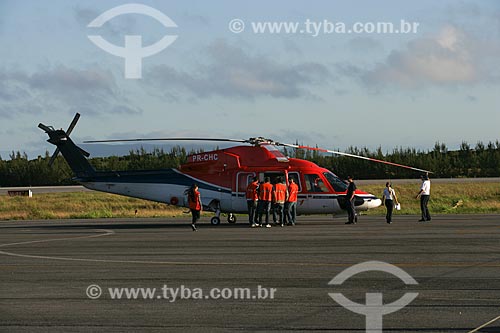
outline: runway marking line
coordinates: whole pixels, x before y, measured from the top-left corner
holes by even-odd
[[[0,250],[0,254],[16,257],[40,259],[86,262],[111,263],[124,263],[141,264],[164,265],[197,265],[210,266],[225,265],[260,266],[273,266],[278,265],[282,266],[293,265],[293,266],[318,267],[326,266],[333,267],[346,267],[351,266],[355,263],[321,263],[299,262],[208,262],[186,261],[152,261],[130,260],[96,259],[47,256],[22,254]],[[483,263],[473,262],[450,263],[442,262],[428,263],[394,263],[400,267],[474,267],[500,267],[500,262],[495,263],[487,262]],[[105,229],[95,229],[94,232],[105,232],[100,234],[74,237],[57,238],[41,240],[28,241],[4,244],[0,244],[0,248],[10,246],[43,243],[58,241],[85,239],[96,238],[116,234],[114,231]]]
[[[483,328],[491,324],[500,319],[500,316],[497,316],[497,317],[476,328],[468,332],[469,333],[473,333],[477,332]]]
[[[31,244],[49,242],[56,241],[69,240],[82,239],[95,238],[110,235],[115,234],[115,232],[111,230],[99,229],[94,229],[99,232],[102,231],[106,232],[103,234],[94,235],[86,236],[72,237],[58,238],[41,240],[29,241],[12,243],[4,244],[0,244],[0,247],[4,247],[16,245],[20,245]]]

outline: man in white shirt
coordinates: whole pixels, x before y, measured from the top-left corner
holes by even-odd
[[[418,222],[427,222],[431,220],[431,217],[428,208],[428,204],[430,197],[430,190],[431,184],[428,175],[421,175],[422,183],[419,193],[416,195],[417,200],[420,196],[420,205],[422,214],[421,218]]]

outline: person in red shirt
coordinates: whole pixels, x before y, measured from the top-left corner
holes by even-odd
[[[270,178],[266,177],[263,184],[260,186],[259,193],[259,223],[262,227],[262,215],[265,214],[266,216],[265,223],[266,221],[266,227],[269,228],[272,226],[269,223],[269,216],[271,207],[273,187],[270,182]]]
[[[274,187],[273,192],[273,201],[274,205],[273,210],[273,220],[275,224],[280,224],[283,228],[284,224],[284,208],[285,202],[287,198],[287,189],[286,185],[282,183],[282,179],[283,178],[279,177],[275,180],[277,181]]]
[[[192,215],[192,222],[191,226],[193,231],[197,231],[196,224],[196,223],[198,219],[199,221],[202,208],[201,196],[199,190],[198,192],[198,188],[197,184],[193,184],[188,191],[188,205]]]
[[[297,203],[298,187],[293,178],[289,178],[288,195],[288,197],[286,201],[285,212],[288,219],[288,221],[287,225],[291,225],[294,226],[296,222],[296,207]]]
[[[251,183],[248,184],[246,191],[247,209],[248,207],[249,223],[250,225],[257,224],[258,222],[257,217],[257,213],[258,195],[259,183],[256,177],[254,177]]]

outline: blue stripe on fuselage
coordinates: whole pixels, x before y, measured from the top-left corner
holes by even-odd
[[[193,183],[197,183],[198,187],[201,189],[216,191],[227,193],[231,193],[230,190],[212,185],[202,181],[198,181],[194,178],[189,177],[173,169],[161,169],[157,170],[125,171],[104,171],[97,172],[93,177],[75,178],[76,181],[81,182],[91,182],[114,183],[130,183],[169,184],[190,187]]]

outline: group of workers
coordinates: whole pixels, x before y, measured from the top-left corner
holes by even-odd
[[[298,186],[291,177],[288,188],[281,177],[277,177],[274,186],[271,183],[269,177],[265,177],[264,182],[259,183],[255,176],[252,181],[247,187],[246,192],[246,196],[249,219],[249,223],[251,227],[257,227],[264,226],[270,229],[271,225],[269,221],[271,212],[273,217],[273,223],[282,227],[286,224],[291,226],[295,225],[296,217],[296,209],[298,190]],[[263,216],[265,216],[265,220],[263,223]]]
[[[259,183],[255,176],[246,188],[246,196],[249,219],[249,223],[251,227],[256,227],[263,226],[269,228],[271,227],[270,220],[270,215],[272,211],[273,222],[277,225],[283,226],[288,225],[294,226],[296,221],[296,213],[297,197],[299,189],[294,180],[290,178],[288,188],[283,182],[281,177],[276,177],[276,184],[272,185],[269,177],[265,177],[264,181]],[[188,205],[192,216],[191,227],[193,231],[197,231],[196,222],[199,220],[203,205],[202,206],[201,197],[197,184],[193,184],[187,191]],[[263,216],[266,217],[263,224]]]
[[[246,188],[246,196],[249,220],[250,227],[271,227],[270,220],[271,211],[274,224],[282,227],[286,225],[294,226],[296,222],[296,217],[297,197],[299,189],[293,178],[289,178],[289,186],[285,184],[282,177],[277,177],[275,185],[272,185],[269,177],[265,177],[263,182],[259,182],[255,176]],[[429,222],[431,218],[428,207],[430,195],[430,181],[428,175],[421,175],[422,184],[416,198],[420,200],[420,206],[422,214],[421,218],[418,222]],[[192,221],[191,226],[193,231],[197,231],[196,223],[200,216],[202,205],[200,193],[196,184],[193,184],[187,192],[188,200],[188,205],[192,215]],[[386,222],[392,224],[392,216],[394,208],[400,205],[395,192],[390,182],[387,182],[383,192],[382,201],[387,209]],[[346,208],[348,215],[348,220],[345,224],[355,224],[357,221],[357,215],[355,209],[354,202],[356,187],[352,177],[348,175],[348,185],[346,193]]]

